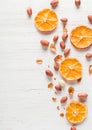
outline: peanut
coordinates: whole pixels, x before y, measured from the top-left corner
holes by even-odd
[[[56,53],[56,48],[55,44],[50,44],[50,50],[52,53]]]
[[[54,68],[57,72],[59,69],[59,64],[55,63],[54,66]]]
[[[48,77],[52,77],[53,76],[53,72],[50,70],[46,70],[45,72]]]
[[[69,55],[70,51],[70,49],[68,48],[64,50],[64,56],[67,57]]]
[[[87,99],[88,95],[87,93],[83,92],[79,93],[77,94],[79,95],[77,95],[80,101],[85,101]]]
[[[66,24],[68,20],[66,17],[64,17],[60,19],[63,24]]]
[[[58,5],[59,1],[60,0],[52,0],[50,4],[52,7],[56,7]]]
[[[66,45],[64,41],[61,41],[60,44],[61,49],[65,49]]]
[[[73,126],[69,129],[71,130],[75,130],[77,129]]]
[[[48,48],[49,44],[50,43],[46,40],[41,40],[40,42],[43,48],[44,46],[45,49]]]
[[[57,63],[61,62],[62,58],[62,55],[56,55],[54,58],[54,62]]]
[[[60,103],[62,103],[62,104],[66,102],[68,98],[66,97],[68,96],[65,96],[60,99]]]
[[[55,35],[53,38],[53,40],[55,43],[58,39],[59,38],[58,35]]]
[[[81,0],[75,0],[75,3],[76,7],[79,7],[81,3]]]
[[[32,14],[32,8],[28,7],[27,10],[28,17],[29,16],[33,15]]]
[[[57,91],[61,91],[62,89],[60,85],[56,85],[55,88]]]
[[[92,58],[92,53],[88,53],[84,56],[88,59]]]
[[[88,19],[90,23],[91,25],[92,23],[92,15],[88,15]]]
[[[68,36],[67,32],[64,32],[62,36],[62,40],[65,42],[67,40]]]
[[[65,87],[65,83],[64,80],[59,80],[58,83],[63,89]]]

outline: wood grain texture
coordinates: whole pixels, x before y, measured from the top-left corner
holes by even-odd
[[[58,103],[53,103],[51,99],[54,94],[53,90],[48,90],[47,85],[49,81],[46,77],[44,71],[49,64],[52,69],[53,63],[52,59],[54,56],[48,51],[44,51],[41,47],[39,41],[42,39],[47,39],[52,42],[52,37],[57,33],[61,39],[62,31],[62,25],[59,20],[59,25],[55,31],[48,35],[40,34],[35,27],[34,22],[34,17],[38,11],[44,8],[51,8],[50,4],[50,0],[38,0],[40,1],[34,0],[0,0],[0,130],[54,130],[58,129],[68,130],[71,125],[67,122],[65,118],[60,118],[59,113],[56,109],[56,107],[59,103],[59,98],[62,96],[67,94],[67,87],[71,85],[66,83],[65,91],[62,94],[58,96]],[[92,13],[92,0],[82,0],[81,8],[77,9],[74,4],[74,0],[61,0],[58,6],[55,10],[59,18],[63,17],[67,17],[69,20],[67,26],[69,34],[70,34],[72,28],[78,25],[83,24],[92,27],[89,23],[87,19],[87,15]],[[77,99],[77,93],[80,91],[85,91],[89,94],[87,103],[88,107],[88,118],[82,124],[77,126],[78,130],[86,130],[91,127],[92,111],[92,105],[90,105],[92,102],[92,77],[88,73],[88,64],[92,64],[92,60],[88,62],[85,58],[86,52],[92,52],[92,45],[90,49],[82,52],[80,52],[73,47],[72,48],[69,38],[67,42],[67,47],[71,47],[72,49],[70,56],[72,57],[76,57],[82,62],[83,66],[83,79],[79,84],[75,84],[75,99]],[[32,7],[33,11],[32,17],[29,18],[27,15],[26,10],[30,6]],[[35,59],[42,58],[44,62],[40,65],[36,64]],[[58,53],[62,53],[60,49],[58,44]],[[56,74],[58,80],[61,78],[59,74]],[[62,107],[63,113],[65,111]],[[56,82],[58,81],[53,81]]]

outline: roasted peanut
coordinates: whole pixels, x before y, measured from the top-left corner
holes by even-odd
[[[66,45],[64,41],[61,41],[60,44],[61,49],[65,49]]]
[[[67,96],[65,96],[60,99],[60,103],[65,103],[67,100],[68,99]]]
[[[49,44],[50,43],[46,40],[41,40],[40,42],[42,46],[42,47],[47,48],[48,48]]]
[[[29,16],[33,15],[32,14],[32,8],[28,7],[27,10],[28,17]]]
[[[60,85],[56,85],[55,88],[57,91],[61,91],[62,89]]]
[[[77,129],[73,126],[71,126],[70,130],[75,130]]]
[[[67,57],[69,55],[70,51],[70,49],[68,48],[64,50],[64,56]]]
[[[59,38],[58,35],[55,35],[53,38],[53,40],[55,43],[58,39]]]
[[[88,95],[87,93],[83,92],[79,93],[77,94],[79,95],[77,95],[80,101],[85,101],[87,99]]]
[[[64,32],[62,36],[62,40],[65,42],[67,40],[68,36],[67,32]]]
[[[92,15],[88,15],[88,19],[91,24],[92,24]]]
[[[57,72],[59,69],[59,64],[55,63],[54,66],[54,68]]]
[[[92,58],[92,53],[88,53],[84,56],[88,59]]]
[[[68,19],[65,17],[64,17],[60,19],[63,24],[65,25],[67,23]]]
[[[58,5],[59,1],[60,0],[52,0],[50,4],[52,7],[56,7]]]
[[[81,5],[81,0],[75,0],[75,4],[77,8],[78,7]]]
[[[53,76],[53,72],[50,70],[46,70],[45,72],[47,76],[52,77]]]

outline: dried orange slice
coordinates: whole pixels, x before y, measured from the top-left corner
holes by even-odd
[[[91,44],[92,46],[92,29],[86,26],[79,26],[75,28],[74,28],[71,33],[70,38],[71,43],[77,48],[79,49],[83,49],[89,47]]]
[[[71,101],[67,107],[66,110],[66,117],[69,122],[73,124],[77,124],[83,122],[81,121],[85,121],[84,120],[87,116],[87,106],[84,104],[80,102],[76,101]]]
[[[40,11],[39,11],[34,20],[36,26],[38,30],[43,31],[51,31],[55,29],[57,27],[58,23],[58,19],[57,15],[53,10],[49,9],[44,9]]]
[[[61,76],[67,80],[74,81],[72,80],[77,80],[81,79],[82,75],[82,66],[80,62],[75,58],[67,58],[61,62],[59,70],[61,75],[63,75]]]

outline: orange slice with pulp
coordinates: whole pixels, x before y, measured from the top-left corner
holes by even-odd
[[[58,23],[58,19],[57,15],[53,10],[49,9],[44,9],[40,11],[39,11],[34,20],[36,26],[38,30],[43,31],[51,31],[55,29],[57,27]]]
[[[85,121],[84,120],[87,116],[87,106],[84,104],[80,102],[76,101],[71,101],[67,107],[66,110],[66,117],[69,122],[73,124],[77,124],[83,122],[81,121]]]
[[[89,47],[91,44],[92,46],[92,29],[86,26],[79,26],[75,28],[71,31],[70,38],[71,43],[77,48],[79,49],[83,49]]]
[[[67,58],[61,62],[59,69],[60,73],[64,79],[72,81],[74,80],[78,80],[81,79],[82,75],[82,66],[80,62],[75,58]]]

